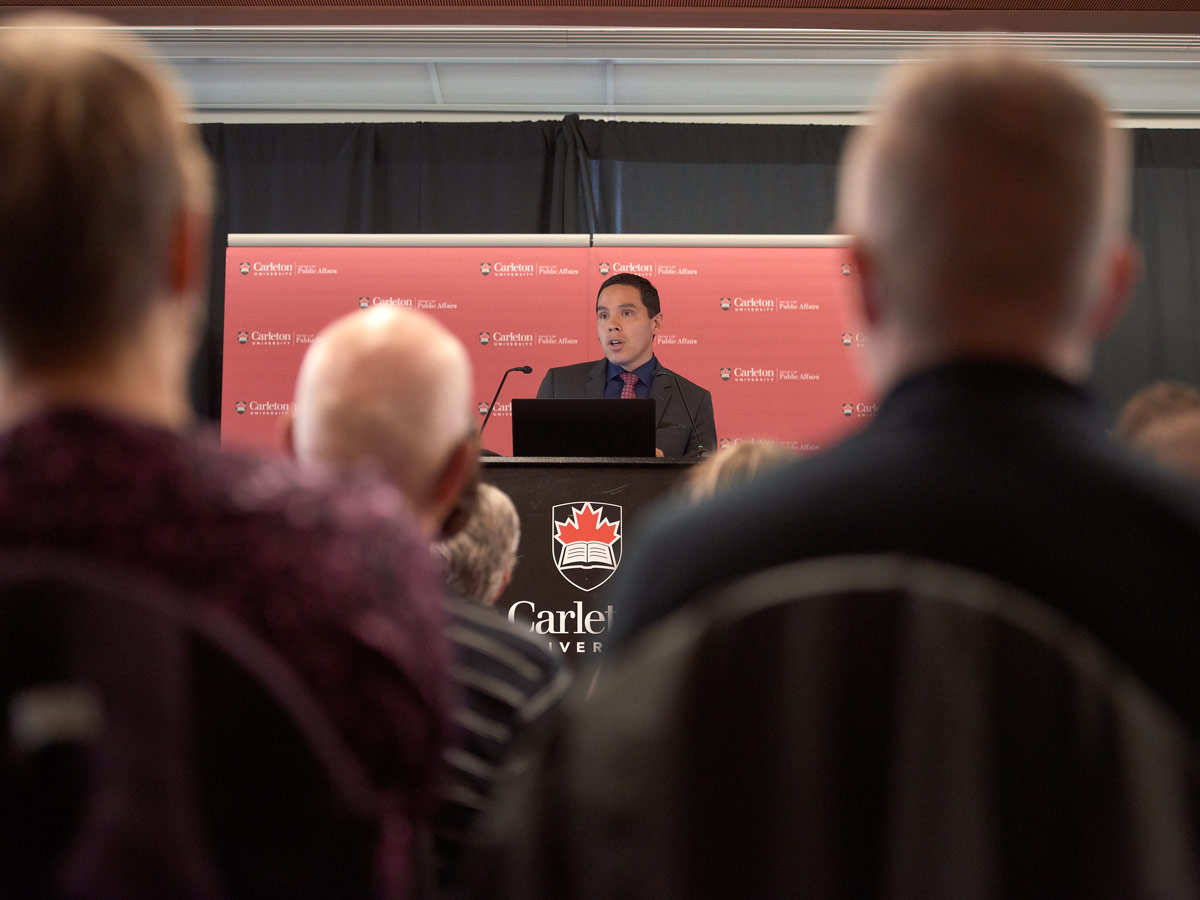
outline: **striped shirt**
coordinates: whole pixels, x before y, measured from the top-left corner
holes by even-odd
[[[539,640],[486,606],[453,596],[447,602],[449,634],[454,654],[451,675],[457,694],[453,717],[460,733],[445,754],[447,767],[445,792],[432,826],[438,883],[445,897],[453,898],[460,887],[460,858],[479,814],[486,806],[498,773],[517,734],[535,724],[560,701],[571,680],[562,658]]]

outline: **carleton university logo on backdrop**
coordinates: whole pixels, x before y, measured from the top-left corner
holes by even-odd
[[[478,414],[481,416],[486,416],[488,412],[489,408],[489,403],[482,401],[480,401],[477,406]]]
[[[843,263],[841,267],[841,271],[844,276],[848,276],[852,274],[852,269],[851,265],[847,263]]]
[[[247,262],[241,262],[239,265],[239,270],[242,275],[248,275],[250,272],[250,264]]]
[[[584,591],[591,591],[605,583],[617,569],[621,559],[622,535],[622,506],[588,501],[573,502],[552,506],[552,554],[557,569],[569,583]]]
[[[249,337],[248,331],[237,331],[237,339],[239,344],[247,344]]]
[[[601,262],[598,267],[599,275],[607,276],[610,272],[610,267],[609,263],[605,262]]]
[[[848,417],[852,415],[854,411],[854,404],[846,403],[842,405],[842,411],[844,415]]]
[[[485,262],[480,264],[480,268],[481,274],[485,276],[489,275],[491,271],[491,267],[489,263]]]
[[[360,296],[358,299],[358,304],[360,308],[365,309],[370,306],[370,298],[365,296]]]
[[[732,441],[727,438],[721,438],[719,444],[719,449],[723,450],[728,449],[732,446]]]
[[[732,373],[731,368],[727,367],[720,367],[720,376],[723,381],[730,381]]]
[[[719,302],[722,310],[727,311],[731,308],[732,303],[731,298],[727,297],[722,297]]]
[[[237,415],[242,415],[246,412],[247,406],[246,401],[237,401],[235,404],[235,410]]]
[[[491,333],[485,331],[479,333],[479,343],[485,346],[489,344],[491,339]]]
[[[843,333],[841,337],[842,342],[844,346],[850,346],[853,342],[853,335],[850,333]]]

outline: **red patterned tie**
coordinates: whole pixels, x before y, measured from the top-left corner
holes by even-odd
[[[635,373],[629,372],[621,372],[620,376],[624,383],[619,399],[636,399],[635,385],[638,381],[638,377]]]

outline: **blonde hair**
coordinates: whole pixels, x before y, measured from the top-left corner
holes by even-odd
[[[7,19],[0,31],[0,292],[0,347],[14,365],[29,370],[44,370],[92,358],[144,315],[162,278],[175,217],[185,208],[207,213],[211,194],[211,169],[194,129],[183,122],[184,106],[169,74],[146,59],[144,48],[126,34],[98,19],[41,13]]]
[[[1136,392],[1121,409],[1114,431],[1115,436],[1170,469],[1194,479],[1200,478],[1200,389],[1182,382],[1160,380]]]
[[[733,484],[749,480],[764,470],[779,467],[800,458],[796,452],[781,444],[765,441],[739,443],[721,451],[691,468],[685,479],[684,488],[686,495],[693,501],[698,502]]]
[[[1159,380],[1140,389],[1131,396],[1121,408],[1114,430],[1116,437],[1133,441],[1143,432],[1157,423],[1184,413],[1200,411],[1200,389],[1187,383],[1168,380]]]

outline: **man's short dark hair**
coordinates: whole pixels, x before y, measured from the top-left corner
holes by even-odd
[[[645,278],[632,273],[619,273],[611,276],[603,282],[597,294],[597,304],[600,294],[611,285],[626,285],[635,287],[639,290],[641,299],[651,319],[661,312],[660,298],[657,290],[650,281]]]

